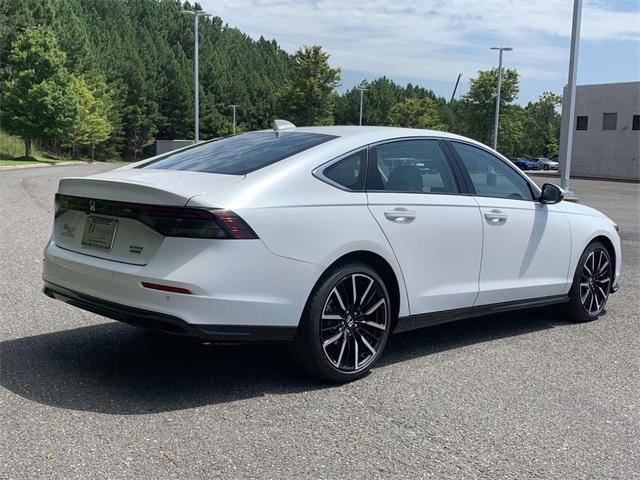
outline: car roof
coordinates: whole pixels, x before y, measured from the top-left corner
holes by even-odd
[[[293,131],[331,135],[344,138],[364,137],[369,142],[374,141],[382,141],[387,139],[396,138],[422,136],[440,137],[445,138],[458,139],[466,141],[474,141],[469,138],[446,132],[434,130],[381,126],[360,126],[344,125],[342,126],[328,126],[296,127]]]

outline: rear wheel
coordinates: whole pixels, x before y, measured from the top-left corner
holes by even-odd
[[[550,169],[549,165],[547,165],[545,164],[543,168],[544,168],[545,171],[548,171]]]
[[[312,293],[305,308],[292,349],[294,356],[302,368],[315,377],[332,382],[347,382],[364,376],[379,358],[386,344],[391,326],[391,307],[388,292],[381,277],[370,266],[360,263],[350,263],[336,268],[325,274]]]
[[[595,320],[603,312],[607,302],[613,279],[613,267],[612,260],[605,246],[599,242],[593,242],[584,251],[578,263],[572,287],[569,295],[570,299],[566,309],[570,319],[577,322],[583,322]]]

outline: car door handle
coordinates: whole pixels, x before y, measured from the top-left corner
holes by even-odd
[[[489,212],[485,212],[484,215],[485,219],[492,225],[500,225],[505,223],[508,219],[508,215],[501,211],[502,210],[494,209]]]
[[[416,212],[414,211],[403,208],[397,208],[392,210],[384,212],[385,218],[391,221],[399,223],[409,223],[413,221],[416,216]]]

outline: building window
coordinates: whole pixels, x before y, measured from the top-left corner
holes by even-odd
[[[576,129],[577,130],[588,130],[588,116],[577,116]]]
[[[632,130],[640,130],[640,115],[633,115],[632,120]]]
[[[603,113],[603,125],[602,129],[605,130],[616,130],[617,126],[617,113]]]

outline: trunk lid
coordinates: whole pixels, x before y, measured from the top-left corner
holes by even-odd
[[[127,218],[128,213],[142,205],[154,205],[168,207],[184,207],[192,197],[224,188],[241,180],[244,176],[225,175],[197,172],[147,169],[129,169],[125,168],[90,177],[71,177],[60,180],[53,234],[53,240],[58,247],[99,258],[145,266],[153,257],[165,238],[162,234],[135,218]]]
[[[185,171],[144,168],[146,169],[126,168],[88,177],[72,177],[61,179],[58,193],[87,198],[100,199],[159,205],[184,206],[192,197],[220,189],[244,179],[244,176]]]

